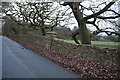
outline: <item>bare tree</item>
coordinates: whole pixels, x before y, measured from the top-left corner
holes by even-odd
[[[63,27],[67,25],[68,25],[68,23],[66,24],[61,25],[61,22],[65,21],[63,22],[66,22],[70,20],[67,18],[62,17],[70,14],[66,14],[66,12],[71,8],[66,8],[65,10],[61,9],[60,8],[61,5],[57,5],[53,2],[39,2],[35,3],[37,2],[30,3],[32,2],[24,2],[18,3],[20,2],[16,2],[14,3],[3,3],[3,6],[5,6],[5,8],[3,8],[3,12],[8,16],[10,16],[12,20],[13,20],[19,24],[24,26],[25,25],[26,25],[34,30],[39,30],[39,28],[42,32],[43,37],[44,36],[46,35],[46,31],[44,30],[49,29],[52,31],[54,27],[59,26]],[[10,5],[5,5],[8,4]]]
[[[60,7],[62,6],[53,7],[54,3],[55,2],[49,2],[31,3],[30,2],[24,3],[17,3],[11,4],[10,2],[9,7],[8,7],[4,9],[4,13],[6,13],[6,15],[10,16],[13,20],[19,24],[26,25],[34,30],[39,30],[39,28],[42,32],[42,35],[45,35],[45,30],[50,28],[51,32],[52,31],[54,27],[59,26],[68,26],[70,19],[74,17],[78,23],[79,29],[72,33],[72,37],[75,41],[75,42],[79,44],[78,40],[76,39],[76,35],[80,34],[80,39],[82,44],[91,44],[91,42],[90,37],[91,37],[98,34],[102,32],[104,32],[108,35],[112,35],[113,34],[118,35],[120,34],[118,30],[117,32],[118,27],[116,24],[116,20],[114,19],[118,19],[119,16],[120,18],[120,14],[117,11],[112,9],[111,6],[114,5],[115,2],[102,2],[96,5],[91,5],[88,7],[82,4],[86,2],[82,1],[84,2],[63,2],[65,3],[61,5],[67,6],[68,4],[69,6],[68,8],[64,7],[65,10],[61,9],[60,11]],[[112,28],[110,27],[100,28],[99,23],[102,21],[106,22],[106,24],[112,24],[114,27],[114,25],[117,27]],[[88,29],[88,24],[89,24],[96,28],[96,31],[93,31],[91,34]],[[86,14],[85,12],[86,10],[91,12],[91,14]],[[115,15],[103,15],[106,13],[111,13]],[[61,22],[64,22],[64,25],[61,25]],[[109,31],[108,29],[115,30],[113,31]],[[71,8],[72,12],[69,12],[69,11]],[[72,13],[75,16],[71,16]],[[101,8],[100,6],[105,6]],[[49,26],[46,26],[47,25]]]
[[[81,38],[80,39],[82,44],[91,44],[90,40],[90,36],[91,37],[98,34],[102,32],[104,32],[108,35],[117,34],[115,35],[120,35],[119,31],[107,31],[107,29],[114,29],[109,27],[102,29],[100,28],[98,23],[102,20],[103,20],[108,23],[109,22],[111,21],[113,23],[112,19],[113,20],[118,18],[119,16],[120,18],[120,14],[116,11],[110,8],[115,2],[116,1],[112,1],[108,3],[107,2],[103,2],[99,4],[96,6],[92,6],[90,5],[89,7],[85,7],[85,6],[81,4],[85,2],[84,1],[82,2],[64,2],[64,4],[61,4],[65,6],[69,5],[72,10],[73,13],[75,18],[77,21],[79,28],[80,29],[76,30],[73,34],[72,32],[72,36],[76,43],[79,43],[76,38],[76,35],[80,34]],[[86,24],[90,24],[94,26],[97,30],[90,34],[86,25]],[[113,13],[114,15],[105,16],[101,16],[106,12]],[[83,12],[86,10],[90,11],[93,13],[89,15],[88,15]],[[101,10],[100,6],[104,4],[105,5]]]
[[[25,26],[23,25],[30,27],[34,30],[38,30],[41,29],[43,37],[44,36],[46,35],[45,29],[49,28],[48,27],[47,25],[46,27],[46,22],[50,20],[52,13],[57,9],[52,7],[53,5],[53,3],[49,2],[32,3],[30,2],[24,2],[22,3],[17,2],[13,3],[9,3],[9,8],[7,4],[5,8],[3,8],[3,12],[8,16],[10,16],[12,20],[13,20],[19,24]],[[6,4],[5,2],[4,5]]]

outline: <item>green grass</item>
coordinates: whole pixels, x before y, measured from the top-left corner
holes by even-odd
[[[94,45],[107,45],[116,46],[120,46],[120,42],[112,42],[100,41],[92,41],[90,42]],[[63,41],[69,43],[76,44],[73,40],[67,39],[68,40],[58,39],[56,37],[56,41],[57,40]]]
[[[119,45],[120,47],[120,42],[111,42],[99,41],[91,41],[92,44],[99,45],[107,45],[118,46]]]

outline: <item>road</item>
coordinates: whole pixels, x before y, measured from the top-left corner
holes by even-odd
[[[79,78],[81,77],[72,72],[70,72],[62,67],[61,67],[49,60],[35,53],[30,50],[24,48],[24,47],[10,39],[6,37],[2,37],[2,77],[5,78]]]

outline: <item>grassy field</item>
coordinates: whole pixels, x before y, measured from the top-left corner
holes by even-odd
[[[120,42],[110,42],[98,41],[92,41],[92,44],[99,45],[109,45],[118,46],[119,45],[120,47]]]
[[[99,41],[92,41],[90,42],[94,45],[107,45],[116,46],[120,46],[120,42],[111,42]],[[74,44],[76,43],[72,40],[68,39],[69,40],[57,39],[56,37],[56,40],[60,40],[65,42]]]

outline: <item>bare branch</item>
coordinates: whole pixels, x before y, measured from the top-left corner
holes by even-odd
[[[103,9],[98,12],[88,16],[83,19],[87,21],[89,19],[96,17],[101,14],[103,13],[111,7],[115,2],[111,2],[107,5],[103,8]]]

